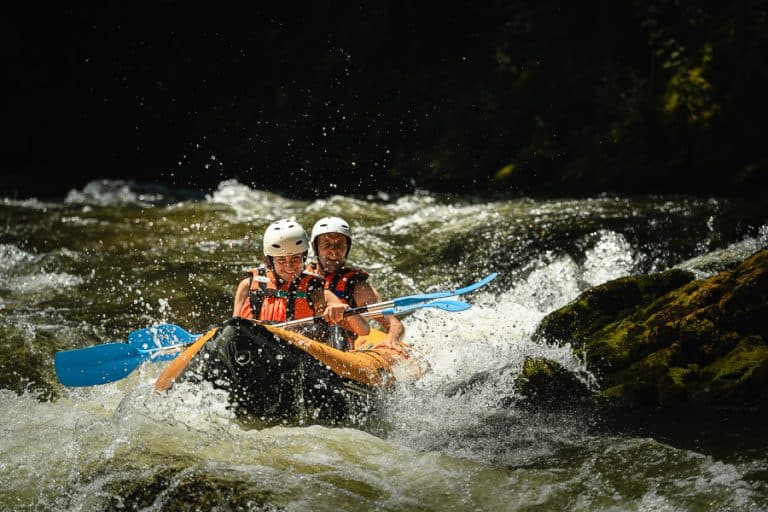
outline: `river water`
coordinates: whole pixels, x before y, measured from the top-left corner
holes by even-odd
[[[526,356],[548,356],[574,371],[591,386],[600,386],[568,348],[532,342],[531,335],[541,318],[590,287],[621,276],[643,274],[680,265],[704,277],[768,245],[768,202],[672,197],[561,199],[482,199],[419,193],[403,197],[333,198],[311,201],[292,200],[226,180],[210,195],[113,181],[96,181],[58,201],[0,199],[0,510],[441,510],[768,510],[768,453],[764,418],[677,418],[668,422],[640,415],[628,424],[610,426],[584,412],[537,412],[517,406],[514,383]],[[293,216],[308,228],[323,215],[344,215],[356,234],[349,260],[371,271],[373,283],[385,298],[449,289],[475,282],[494,270],[500,276],[488,286],[464,298],[474,306],[460,314],[424,309],[404,318],[406,337],[429,362],[432,370],[418,382],[401,385],[382,398],[380,417],[370,424],[330,428],[318,425],[252,426],[234,421],[223,397],[212,389],[181,384],[162,397],[151,393],[152,383],[166,363],[146,364],[119,382],[90,388],[65,388],[56,382],[52,356],[58,351],[125,339],[130,331],[168,321],[198,333],[230,316],[233,291],[244,269],[259,261],[261,234],[271,220]],[[458,394],[449,392],[481,371],[491,376]]]

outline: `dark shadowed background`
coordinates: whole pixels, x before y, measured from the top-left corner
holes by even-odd
[[[6,197],[60,195],[95,178],[118,178],[207,190],[226,178],[292,196],[410,192],[417,188],[453,192],[567,195],[680,192],[698,194],[765,196],[768,170],[765,137],[768,31],[767,2],[742,0],[710,6],[667,0],[562,2],[524,1],[438,4],[395,2],[351,3],[322,2],[246,8],[229,4],[195,8],[176,0],[120,7],[32,7],[7,13],[2,22],[5,133],[0,162],[0,185]]]

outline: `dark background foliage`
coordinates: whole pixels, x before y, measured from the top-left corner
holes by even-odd
[[[768,35],[768,1],[705,2],[662,0],[561,2],[521,0],[473,3],[327,2],[248,8],[224,4],[196,7],[176,1],[106,7],[60,7],[9,13],[2,22],[5,77],[4,114],[6,124],[0,181],[5,196],[61,194],[94,178],[123,178],[207,190],[231,176],[251,186],[299,197],[411,191],[415,188],[454,192],[565,195],[680,192],[698,194],[765,196],[768,171],[765,136]]]

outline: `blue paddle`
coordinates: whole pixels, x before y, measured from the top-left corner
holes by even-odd
[[[435,299],[439,299],[467,294],[487,284],[497,277],[497,273],[494,272],[477,282],[467,286],[450,291],[436,292],[427,294],[408,296],[368,306],[368,310],[373,310],[375,306],[387,307],[394,306],[399,307],[429,301]]]
[[[405,314],[423,308],[433,308],[451,312],[465,311],[471,307],[469,303],[453,300],[443,299],[419,304],[366,311],[366,307],[354,308],[347,310],[344,316],[359,314],[366,319],[384,315],[396,315]],[[129,336],[129,344],[140,344],[139,349],[145,349],[150,345],[143,340],[152,337],[155,330],[159,329],[174,334],[176,342],[175,347],[179,344],[188,345],[195,341],[200,335],[190,333],[178,325],[168,324],[161,324],[156,327],[146,328],[134,331]],[[306,324],[321,320],[323,316],[314,316],[282,323],[275,325],[282,328]],[[174,356],[164,356],[161,360],[172,359]]]
[[[154,347],[159,348],[167,347],[172,345],[185,344],[191,343],[201,335],[197,334],[191,334],[181,327],[174,324],[161,324],[155,327],[151,327],[138,330],[131,332],[128,337],[128,343],[140,350],[148,350]]]
[[[163,324],[138,330],[129,334],[127,343],[109,343],[78,349],[57,352],[53,360],[57,376],[64,386],[90,386],[112,382],[123,379],[145,361],[153,362],[171,360],[177,357],[184,348],[195,341],[200,336],[188,332],[178,325],[170,324]],[[451,300],[440,300],[421,304],[416,304],[363,313],[364,318],[387,314],[402,314],[421,308],[435,308],[445,311],[454,312],[463,311],[471,307],[468,303]],[[298,320],[298,324],[312,322],[313,318]],[[295,321],[278,325],[281,326],[296,325]]]
[[[344,317],[356,314],[366,317],[382,315],[392,315],[401,314],[422,307],[436,307],[448,311],[461,311],[465,309],[449,309],[449,307],[456,307],[456,304],[467,304],[456,301],[434,300],[463,295],[469,293],[487,284],[496,277],[498,273],[492,273],[476,283],[451,291],[436,292],[427,294],[408,296],[346,310]],[[291,321],[280,325],[279,327],[286,327],[308,323],[319,320],[320,316]],[[451,306],[446,305],[453,302]],[[368,316],[369,312],[374,314]]]
[[[125,377],[146,360],[157,361],[171,360],[176,357],[183,347],[194,341],[199,336],[191,334],[179,326],[171,324],[161,324],[161,325],[132,332],[128,338],[128,343],[114,342],[78,349],[57,352],[54,357],[54,366],[60,382],[67,386],[88,386],[116,381]]]
[[[397,306],[386,307],[394,302],[390,301],[348,309],[344,313],[345,317],[357,314],[365,318],[370,318],[387,315],[398,315],[407,313],[422,308],[436,308],[444,311],[455,312],[463,311],[470,308],[469,303],[446,299],[435,300],[435,301],[401,305]],[[286,322],[276,326],[282,328],[306,324],[321,320],[323,316],[314,316]]]

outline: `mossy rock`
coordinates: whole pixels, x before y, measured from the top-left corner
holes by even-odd
[[[768,405],[768,347],[765,339],[758,336],[751,336],[740,341],[732,351],[702,369],[702,382],[706,384],[706,388],[693,390],[692,401],[726,405],[737,403]]]
[[[580,341],[605,327],[627,316],[638,308],[646,305],[669,292],[693,280],[693,274],[683,270],[674,269],[665,272],[646,276],[620,278],[595,287],[582,294],[572,303],[547,315],[539,325],[534,335],[534,340],[554,342],[570,343],[575,347],[580,346]]]
[[[58,396],[58,389],[52,363],[52,355],[39,351],[37,347],[49,347],[55,343],[50,336],[43,332],[37,332],[32,340],[27,339],[27,335],[12,327],[2,327],[0,333],[6,343],[0,346],[0,388],[12,390],[19,394],[30,392],[42,401],[55,400]]]
[[[756,253],[736,267],[701,281],[692,281],[689,274],[679,271],[671,271],[651,276],[625,278],[605,284],[588,291],[571,304],[549,315],[540,325],[536,335],[540,339],[571,343],[576,354],[584,359],[601,386],[601,398],[611,405],[628,408],[655,407],[674,407],[682,405],[739,407],[768,404],[768,249]]]
[[[557,362],[542,358],[528,358],[524,361],[521,376],[516,382],[517,394],[523,397],[521,402],[524,407],[545,410],[551,410],[576,407],[585,405],[588,399],[592,394],[585,383]]]

